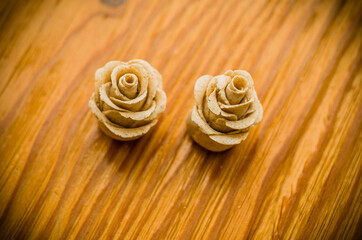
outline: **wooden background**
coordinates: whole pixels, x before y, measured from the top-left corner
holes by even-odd
[[[362,217],[362,133],[362,60],[362,1],[300,0],[125,0],[123,4],[111,7],[98,0],[84,1],[64,0],[1,1],[0,32],[0,239],[7,239],[313,239],[361,239]],[[158,124],[149,134],[134,142],[116,142],[107,137],[98,129],[96,120],[87,105],[93,89],[95,70],[110,60],[127,60],[144,58],[161,72],[168,100],[167,107]],[[193,88],[196,79],[203,74],[220,75],[229,69],[245,69],[251,73],[265,112],[263,120],[241,145],[222,153],[209,152],[196,145],[185,132],[185,120],[194,103]]]

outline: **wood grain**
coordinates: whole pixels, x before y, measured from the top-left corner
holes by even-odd
[[[158,0],[125,0],[121,5],[112,7],[99,0],[84,1],[64,0],[0,1],[0,235],[1,239],[309,239],[361,239],[362,213],[362,58],[362,2],[354,0],[339,1],[323,0],[200,0],[196,1]],[[157,126],[141,139],[131,142],[116,142],[107,137],[99,130],[87,104],[93,90],[95,70],[110,60],[127,60],[144,58],[161,72],[168,100],[167,107]],[[222,153],[208,152],[193,142],[186,132],[185,120],[194,103],[193,86],[198,77],[205,74],[218,75],[229,69],[245,69],[251,73],[265,112],[263,120],[242,144]]]

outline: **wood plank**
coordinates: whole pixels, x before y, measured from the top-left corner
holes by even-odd
[[[126,0],[113,7],[102,1],[41,0],[29,1],[0,2],[0,238],[5,239],[280,239],[360,239],[362,215],[362,134],[362,53],[362,1],[298,0],[215,0],[184,1],[168,0],[149,1]],[[104,135],[98,128],[96,120],[88,108],[88,101],[94,89],[94,71],[110,60],[128,61],[137,58],[145,59],[160,71],[168,101],[166,110],[149,134],[134,142],[117,142]],[[194,143],[186,131],[185,120],[194,103],[193,88],[197,78],[204,74],[219,75],[230,69],[245,69],[253,75],[256,89],[264,108],[264,118],[243,143],[223,153],[210,153]]]

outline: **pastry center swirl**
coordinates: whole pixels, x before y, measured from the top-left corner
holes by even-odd
[[[132,99],[136,97],[137,96],[138,88],[138,78],[135,74],[131,73],[127,73],[120,77],[118,81],[118,87],[121,93],[123,94],[130,99]]]

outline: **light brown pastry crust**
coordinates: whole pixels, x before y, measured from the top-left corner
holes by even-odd
[[[208,150],[217,152],[226,150],[246,139],[251,128],[260,122],[263,116],[263,109],[255,91],[253,80],[248,72],[241,70],[228,70],[225,74],[213,77],[209,75],[202,76],[197,81],[194,89],[195,101],[195,105],[189,115],[187,121],[187,129],[192,138],[199,144]]]
[[[128,62],[113,61],[109,62],[103,67],[97,70],[95,74],[95,91],[89,102],[89,106],[96,117],[103,132],[113,139],[125,141],[133,140],[139,138],[147,133],[157,122],[157,117],[165,110],[166,104],[166,95],[162,89],[162,78],[159,72],[155,69],[147,62],[143,60],[132,60]]]

